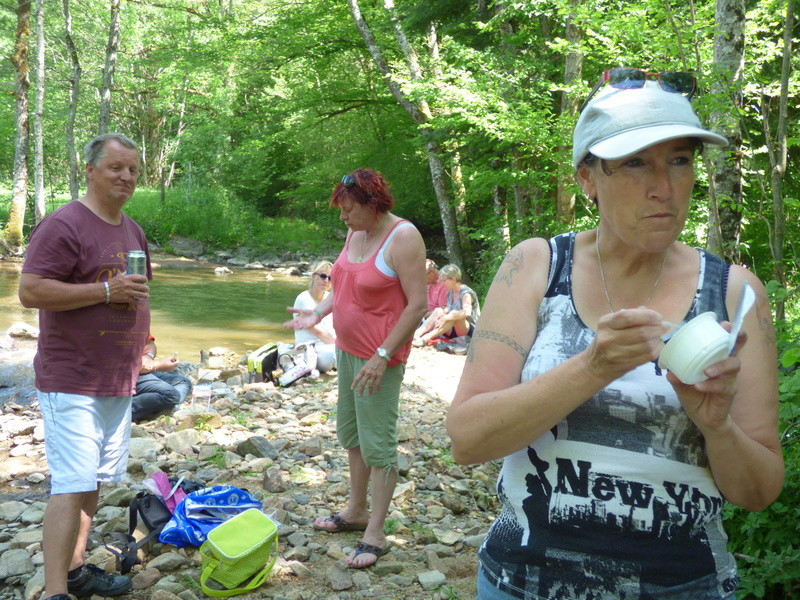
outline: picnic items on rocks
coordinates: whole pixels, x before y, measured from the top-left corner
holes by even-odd
[[[120,574],[127,574],[137,561],[139,551],[160,534],[162,530],[172,517],[176,506],[186,497],[187,493],[202,487],[198,482],[188,481],[183,478],[171,479],[162,471],[156,471],[142,483],[146,489],[140,492],[129,502],[129,522],[128,533],[106,532],[103,536],[105,547],[120,560]]]
[[[159,535],[159,541],[181,547],[190,545],[201,546],[206,540],[208,533],[217,526],[238,514],[252,508],[261,509],[261,502],[253,497],[248,491],[229,485],[215,485],[198,490],[188,494],[176,507],[174,513]]]

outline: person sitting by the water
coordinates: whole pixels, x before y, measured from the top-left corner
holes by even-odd
[[[320,372],[325,372],[336,367],[335,341],[336,337],[333,327],[333,318],[331,313],[309,329],[295,330],[295,345],[314,344],[317,356],[316,369]],[[328,261],[317,261],[310,266],[309,270],[311,277],[308,289],[299,294],[294,303],[294,308],[303,309],[314,311],[318,305],[328,294],[332,286],[331,272],[333,264]]]
[[[131,415],[131,421],[137,421],[166,409],[170,409],[182,403],[192,391],[192,381],[179,374],[169,372],[176,369],[179,363],[177,355],[156,361],[157,350],[155,343],[155,338],[151,335],[146,343],[139,375],[137,379],[135,394],[132,398]]]
[[[426,259],[427,292],[428,308],[423,320],[428,318],[437,308],[444,308],[447,304],[447,297],[448,291],[444,284],[439,277],[439,270],[436,262],[431,259]]]
[[[448,291],[447,298],[447,306],[435,309],[432,313],[415,332],[413,342],[414,346],[425,346],[433,339],[438,338],[452,339],[458,337],[471,336],[474,331],[474,326],[480,313],[480,307],[477,295],[471,288],[461,283],[462,275],[461,269],[457,265],[449,264],[441,268],[439,272],[440,280]]]

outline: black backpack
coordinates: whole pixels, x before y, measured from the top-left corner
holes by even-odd
[[[136,562],[138,550],[154,538],[158,536],[166,524],[171,519],[172,514],[160,496],[141,490],[129,503],[129,521],[128,534],[116,532],[108,532],[104,534],[105,548],[120,559],[120,574],[127,574]],[[169,478],[170,485],[178,485],[187,494],[202,488],[202,484],[192,481]],[[147,530],[147,535],[137,542],[133,534],[137,527],[140,520]]]
[[[120,559],[120,574],[127,574],[136,562],[138,550],[159,534],[166,524],[172,518],[172,514],[162,499],[157,495],[142,491],[137,494],[131,501],[129,505],[129,533],[108,532],[104,534],[105,548]],[[140,520],[147,530],[147,535],[137,542],[133,535]]]

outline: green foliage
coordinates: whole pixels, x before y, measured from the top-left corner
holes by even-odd
[[[797,524],[800,520],[800,507],[796,501],[800,488],[800,442],[797,438],[798,433],[796,427],[790,439],[784,439],[783,450],[786,463],[786,480],[783,491],[777,501],[764,511],[755,513],[737,507],[727,506],[725,513],[726,529],[730,537],[730,548],[737,558],[740,574],[740,599],[752,599],[779,600],[796,597],[800,591],[800,541],[797,534]]]
[[[384,533],[387,535],[392,535],[396,533],[400,523],[398,519],[392,518],[387,518],[384,523]]]
[[[238,425],[250,428],[254,426],[257,427],[257,425],[251,422],[249,413],[245,411],[240,410],[232,412],[232,422]]]
[[[311,468],[303,465],[295,464],[290,469],[290,476],[291,480],[297,483],[308,483],[315,480],[318,475],[318,472]]]
[[[245,246],[259,249],[265,252],[303,252],[315,254],[326,254],[332,252],[332,232],[310,222],[287,218],[265,218],[253,207],[221,188],[200,188],[188,189],[184,187],[176,190],[170,190],[162,201],[159,191],[140,188],[126,206],[126,212],[142,226],[148,238],[163,245],[171,234],[195,238],[218,249]]]
[[[454,586],[447,584],[449,585],[444,585],[439,588],[440,592],[444,595],[440,596],[449,600],[458,600],[462,597],[460,595]]]
[[[192,590],[196,593],[194,594],[199,596],[202,590],[201,586],[197,577],[193,577],[189,575],[179,575],[179,580],[184,589]]]
[[[796,500],[800,492],[800,344],[797,340],[800,323],[795,317],[791,322],[778,327],[780,414],[781,443],[785,464],[786,476],[783,491],[777,500],[764,511],[756,513],[734,506],[727,506],[725,512],[726,530],[730,538],[730,549],[735,554],[740,571],[740,599],[782,600],[800,595],[800,538],[797,534],[797,524],[800,520],[800,507]],[[766,286],[772,296],[786,293],[773,281]]]
[[[224,467],[224,453],[221,448],[217,448],[212,456],[207,459],[208,462],[220,469]],[[211,415],[198,415],[198,421],[195,427],[198,431],[210,431],[210,426],[207,419],[205,421],[203,417],[211,418]]]

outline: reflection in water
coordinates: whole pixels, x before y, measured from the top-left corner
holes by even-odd
[[[291,316],[285,309],[293,304],[296,295],[307,287],[307,279],[289,277],[266,281],[264,271],[248,271],[238,270],[223,276],[214,275],[211,264],[187,269],[159,268],[154,270],[154,279],[151,283],[151,327],[161,357],[177,352],[180,360],[199,362],[199,351],[220,345],[240,355],[255,349],[269,341],[293,342],[293,332],[281,326]],[[38,311],[24,308],[19,304],[17,293],[20,263],[0,262],[0,333],[4,332],[12,323],[22,321],[38,327]]]

